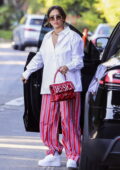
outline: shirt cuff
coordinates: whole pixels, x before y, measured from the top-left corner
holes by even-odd
[[[26,71],[22,73],[22,75],[27,81],[31,73],[29,73],[26,69]]]
[[[71,64],[66,64],[66,66],[67,66],[69,70],[73,70],[74,68],[75,67]]]

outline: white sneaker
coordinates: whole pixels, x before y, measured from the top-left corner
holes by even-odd
[[[56,167],[61,166],[61,162],[60,155],[58,154],[54,154],[56,155],[49,154],[51,155],[47,155],[44,159],[38,161],[38,166],[46,166],[44,167],[51,166],[55,166]]]
[[[69,159],[68,160],[66,166],[68,168],[77,168],[77,162],[75,160]]]

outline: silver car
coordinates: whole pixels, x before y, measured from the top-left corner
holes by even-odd
[[[23,50],[26,48],[24,47],[37,46],[38,44],[39,38],[41,27],[42,29],[42,24],[44,19],[44,15],[33,15],[27,14],[29,15],[26,15],[21,19],[20,23],[13,31],[13,40],[12,45],[14,49]]]
[[[96,45],[96,39],[100,37],[109,37],[113,29],[113,27],[112,27],[108,24],[104,23],[100,23],[102,24],[99,24],[91,37],[89,38],[93,43],[94,44]]]

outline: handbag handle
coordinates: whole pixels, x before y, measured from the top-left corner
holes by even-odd
[[[60,72],[60,70],[58,69],[55,74],[54,78],[54,82],[55,84],[56,77],[58,72]],[[64,75],[65,80],[66,82],[66,75]]]

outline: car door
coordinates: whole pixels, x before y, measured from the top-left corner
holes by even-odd
[[[24,111],[23,118],[24,124],[26,131],[35,132],[39,132],[39,128],[40,110],[42,96],[40,95],[40,91],[42,79],[42,70],[44,69],[41,69],[31,74],[27,83],[25,84],[23,84],[24,98]],[[46,17],[43,22],[39,38],[39,40],[37,48],[39,50],[40,47],[45,34],[52,29],[51,27],[45,24],[46,22]],[[24,70],[26,70],[26,67],[31,60],[35,55],[37,53],[33,52],[30,52],[27,58],[26,64],[25,65]]]
[[[24,120],[25,124],[28,123],[28,117],[26,120],[25,116],[29,114],[33,117],[30,120],[30,127],[25,129],[28,131],[34,131],[39,132],[39,125],[40,111],[41,99],[40,90],[42,78],[42,68],[31,75],[27,84],[24,84],[24,98],[25,103]],[[82,70],[82,82],[83,86],[82,99],[82,107],[84,104],[84,97],[87,90],[89,84],[95,72],[100,61],[99,58],[99,52],[93,44],[87,40],[87,42],[84,51],[85,54],[84,59],[84,66]],[[43,38],[46,33],[52,29],[50,25],[46,24],[46,17],[45,17],[40,34],[38,46],[38,50],[40,48]],[[66,24],[70,26],[70,30],[71,29],[76,32],[82,37],[83,36],[81,32],[79,32],[76,28],[69,24]],[[36,54],[32,53],[28,56],[26,64],[27,65],[32,58],[32,57]],[[34,128],[35,126],[36,128],[36,129]],[[26,65],[25,68],[26,70]],[[83,109],[83,107],[81,108]],[[81,111],[83,112],[83,110]]]
[[[114,29],[112,33],[106,46],[104,50],[104,51],[101,62],[103,62],[101,63],[108,61],[115,53],[116,55],[116,53],[120,48],[120,22],[119,22]]]

